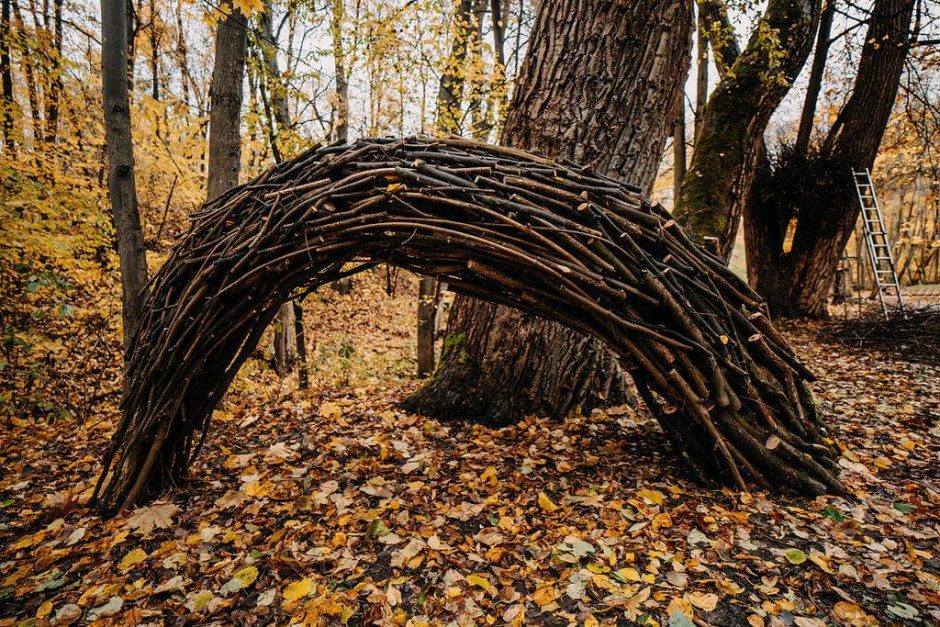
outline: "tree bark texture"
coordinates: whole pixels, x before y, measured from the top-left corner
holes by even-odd
[[[720,79],[724,79],[735,62],[740,55],[741,51],[733,26],[730,22],[725,3],[721,0],[700,0],[697,4],[704,31],[710,44],[712,54]]]
[[[697,14],[696,27],[696,45],[697,49],[696,66],[696,93],[694,123],[694,136],[697,136],[704,114],[705,107],[707,103],[709,82],[709,48],[707,26],[703,11],[699,9]],[[685,169],[683,166],[683,174]]]
[[[681,185],[686,173],[687,163],[685,109],[685,100],[684,93],[680,93],[676,105],[676,116],[674,124],[673,133],[673,198],[676,200],[681,192]]]
[[[346,20],[345,5],[345,0],[331,0],[330,28],[333,47],[332,53],[334,65],[335,83],[335,101],[333,107],[333,119],[331,133],[331,139],[338,142],[348,143],[349,105],[347,60],[343,34]],[[349,276],[335,281],[332,287],[342,294],[349,294],[352,290],[352,280]]]
[[[755,170],[763,153],[763,134],[772,115],[796,78],[810,51],[818,17],[818,0],[770,0],[747,45],[710,97],[703,116],[690,166],[674,211],[675,217],[694,238],[703,243],[707,238],[717,238],[717,252],[726,260],[730,255],[744,206],[747,201]]]
[[[126,7],[125,0],[102,0],[102,83],[109,189],[113,221],[117,240],[121,275],[125,355],[129,351],[132,336],[141,317],[146,294],[147,276],[146,258],[136,194],[129,99],[127,84]]]
[[[438,283],[433,277],[423,276],[419,279],[417,322],[417,377],[427,377],[434,371],[435,361],[435,342],[437,333],[436,322],[438,307]]]
[[[216,35],[215,56],[210,89],[210,110],[208,164],[208,200],[212,200],[238,184],[241,156],[240,124],[247,40],[246,18],[228,2],[222,7],[228,16],[219,22]]]
[[[756,185],[745,214],[749,280],[752,286],[765,297],[774,315],[821,318],[827,316],[827,299],[835,279],[839,262],[857,221],[860,210],[852,182],[851,169],[870,168],[874,162],[897,95],[901,76],[909,49],[914,0],[875,0],[852,93],[827,135],[818,154],[783,156],[771,171],[764,170]],[[790,251],[785,253],[783,245],[790,222],[796,219]]]
[[[576,0],[542,0],[502,133],[501,143],[561,159],[577,160],[601,173],[631,182],[646,192],[652,185],[667,137],[673,125],[676,102],[688,71],[693,18],[690,5],[682,0],[651,0],[596,3]],[[586,413],[599,406],[626,402],[630,396],[615,357],[602,343],[548,321],[502,306],[458,295],[451,309],[442,361],[433,379],[405,402],[406,409],[440,418],[467,417],[491,425],[507,424],[530,412],[559,418],[578,408]]]

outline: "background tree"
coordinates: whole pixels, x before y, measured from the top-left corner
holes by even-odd
[[[437,95],[435,127],[436,134],[444,137],[460,132],[463,114],[462,107],[465,79],[467,71],[465,65],[471,33],[476,27],[473,21],[473,0],[457,0],[454,5],[451,48],[442,72]],[[439,282],[432,277],[422,276],[419,281],[417,321],[417,372],[419,377],[425,377],[433,372],[435,364],[435,342],[441,294]]]
[[[246,17],[228,1],[222,8],[224,15],[218,23],[215,48],[215,57],[209,93],[210,99],[208,154],[208,200],[212,200],[237,184],[241,165],[241,113],[247,42]]]
[[[2,0],[2,10],[0,10],[0,86],[2,86],[2,108],[0,112],[0,125],[3,133],[5,149],[9,152],[14,152],[16,143],[14,126],[15,110],[10,50],[11,40],[11,0]]]
[[[269,141],[275,163],[280,163],[285,156],[280,144],[290,135],[291,127],[287,87],[279,69],[277,39],[273,24],[273,5],[269,0],[259,14],[260,32],[257,37],[261,58],[261,97],[267,121]],[[283,376],[291,372],[299,359],[300,362],[300,377],[302,388],[307,384],[306,352],[303,325],[303,312],[301,303],[295,300],[281,306],[274,321],[274,362],[276,371]]]
[[[51,17],[48,12],[48,2],[44,6],[44,25],[47,36],[51,38],[52,42],[48,58],[48,67],[46,75],[47,83],[44,93],[46,98],[45,107],[46,124],[45,133],[45,142],[50,145],[56,141],[58,130],[60,107],[60,102],[63,85],[62,74],[63,70],[62,57],[63,35],[62,31],[63,25],[63,0],[53,0]]]
[[[799,0],[771,0],[755,27],[743,52],[737,56],[709,99],[698,130],[692,159],[674,208],[675,218],[699,241],[712,237],[715,251],[726,260],[730,255],[757,164],[764,150],[763,136],[772,115],[790,88],[809,54],[818,18],[818,2]],[[718,43],[715,54],[721,56],[723,43]]]
[[[127,17],[125,0],[102,0],[102,88],[108,164],[108,182],[111,204],[111,213],[115,229],[121,272],[124,347],[126,353],[133,333],[141,316],[147,281],[147,266],[140,217],[138,212],[135,180],[129,97],[127,86],[127,58],[126,29]]]
[[[692,20],[689,4],[680,0],[646,0],[639,2],[583,3],[572,0],[546,0],[540,2],[526,57],[501,136],[501,143],[592,166],[599,172],[630,180],[647,192],[656,174],[664,143],[673,121],[676,101],[688,70]],[[553,323],[470,298],[458,297],[452,306],[442,362],[434,378],[406,402],[406,406],[422,413],[447,418],[468,417],[499,425],[528,412],[561,417],[579,406],[585,411],[607,402],[622,402],[626,397],[624,382],[615,360],[602,344]]]
[[[803,151],[784,147],[770,167],[761,170],[745,212],[749,281],[766,299],[775,315],[827,316],[827,298],[835,279],[836,269],[858,219],[859,209],[850,172],[872,167],[893,108],[912,39],[913,0],[874,0],[868,23],[868,28],[851,94],[820,145],[811,150],[800,141],[798,145]],[[804,116],[814,116],[814,108],[804,110]]]

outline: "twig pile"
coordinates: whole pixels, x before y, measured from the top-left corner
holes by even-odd
[[[867,348],[895,354],[905,359],[930,364],[940,364],[940,309],[918,309],[908,311],[906,317],[898,313],[886,321],[879,311],[866,318],[834,322],[820,329],[820,339],[852,347]]]
[[[181,482],[204,440],[211,412],[279,307],[297,291],[308,290],[382,262],[442,278],[454,290],[532,312],[601,338],[618,352],[653,414],[701,480],[787,488],[810,494],[843,491],[831,451],[821,443],[820,422],[805,381],[812,378],[768,320],[760,298],[718,260],[695,246],[664,210],[643,200],[637,189],[569,163],[559,164],[521,151],[457,139],[364,139],[355,144],[312,149],[208,203],[157,275],[130,356],[123,418],[106,453],[95,498],[103,514],[110,514]]]

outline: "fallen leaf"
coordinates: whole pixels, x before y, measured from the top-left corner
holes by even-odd
[[[147,553],[142,549],[138,548],[127,553],[118,566],[121,571],[125,571],[142,562],[148,557]]]
[[[258,575],[258,569],[254,566],[248,566],[235,573],[233,577],[221,588],[220,593],[224,596],[245,588],[251,585],[256,579]]]
[[[89,622],[92,622],[101,618],[108,617],[113,615],[120,611],[123,606],[123,599],[117,596],[112,596],[106,603],[90,610],[87,617]]]
[[[173,517],[179,511],[179,507],[172,503],[160,503],[158,502],[150,506],[136,509],[132,515],[127,519],[126,524],[128,527],[138,532],[139,535],[146,536],[156,529],[167,528],[173,525]]]
[[[283,601],[285,605],[293,603],[310,594],[313,589],[313,581],[309,578],[305,578],[290,584],[283,590]]]
[[[539,492],[538,497],[538,504],[541,509],[546,512],[553,512],[557,510],[558,506],[543,492]]]
[[[717,606],[719,599],[718,595],[711,593],[705,593],[694,591],[686,595],[691,604],[707,612],[713,611]]]
[[[788,548],[784,554],[786,558],[791,564],[798,565],[804,563],[807,559],[806,554],[801,550],[797,548]]]

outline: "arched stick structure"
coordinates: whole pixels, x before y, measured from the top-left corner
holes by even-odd
[[[193,225],[156,276],[129,358],[123,416],[105,457],[94,500],[106,516],[181,482],[204,439],[212,411],[281,304],[302,289],[307,291],[380,262],[443,278],[452,289],[547,317],[603,339],[620,355],[650,409],[697,476],[706,481],[785,488],[809,494],[843,491],[831,450],[822,444],[819,417],[804,381],[811,377],[767,318],[761,299],[715,258],[694,245],[662,208],[644,201],[635,189],[572,164],[556,163],[524,152],[457,139],[360,140],[357,144],[313,149],[218,198],[193,217]]]

